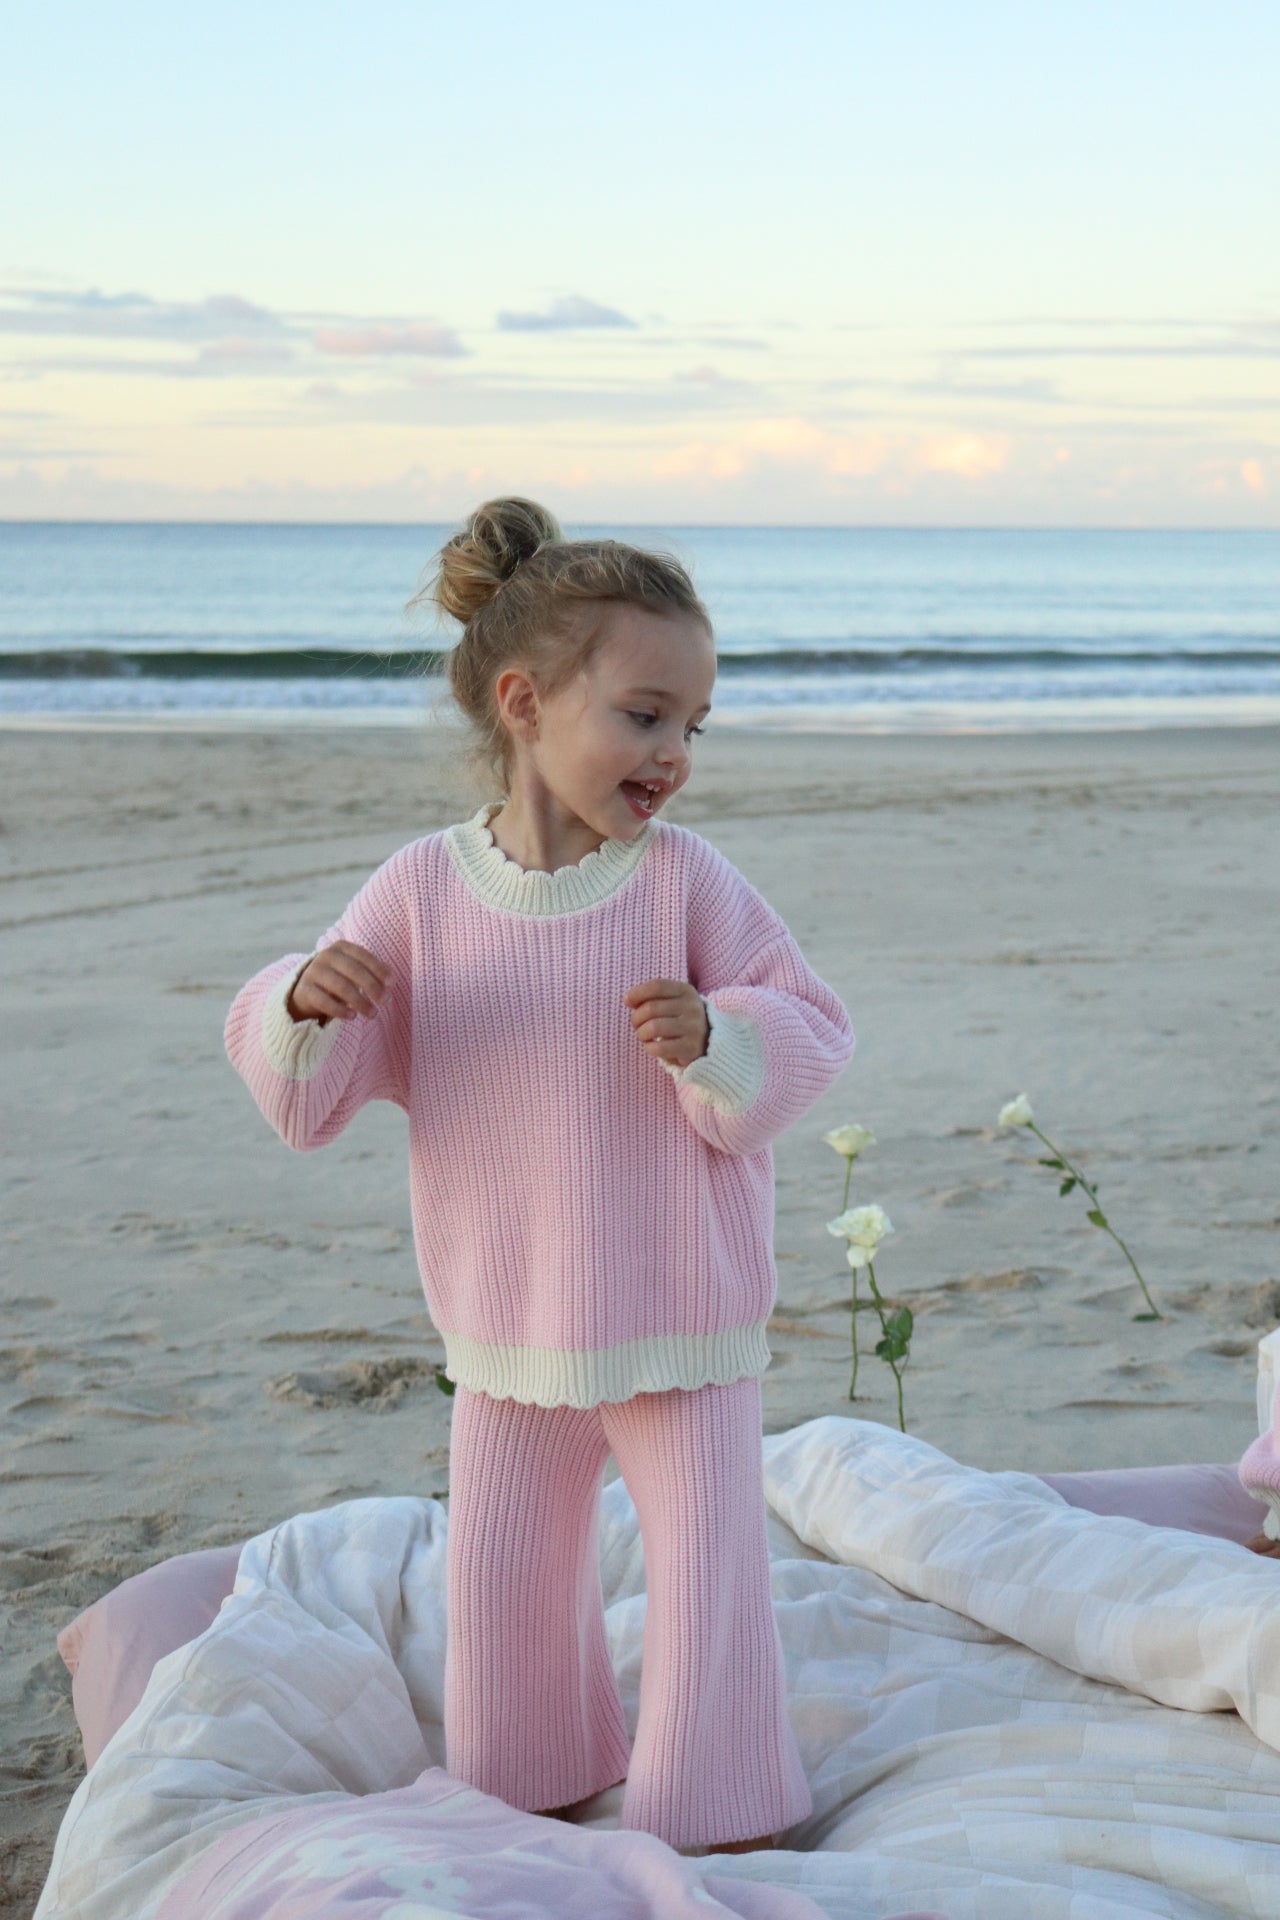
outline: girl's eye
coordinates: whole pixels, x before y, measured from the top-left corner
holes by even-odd
[[[658,716],[654,714],[632,712],[630,716],[642,722],[657,720]],[[687,734],[695,734],[700,735],[704,732],[704,728],[700,726],[693,726],[685,730]]]

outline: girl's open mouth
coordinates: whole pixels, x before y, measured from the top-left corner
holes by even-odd
[[[652,817],[655,808],[661,799],[661,792],[652,792],[640,783],[625,781],[620,786],[633,810],[642,817]]]

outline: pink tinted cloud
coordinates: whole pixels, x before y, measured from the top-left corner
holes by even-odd
[[[329,327],[317,329],[315,345],[325,352],[352,358],[371,358],[398,355],[421,356],[460,356],[467,352],[452,329],[426,324],[412,324],[398,327],[385,324],[380,324],[345,330]]]

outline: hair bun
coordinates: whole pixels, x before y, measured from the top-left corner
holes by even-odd
[[[465,624],[490,601],[521,564],[545,546],[560,541],[563,536],[554,515],[535,502],[515,495],[486,502],[471,514],[465,528],[441,547],[433,597],[442,610]]]

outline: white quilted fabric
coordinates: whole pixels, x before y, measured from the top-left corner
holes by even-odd
[[[683,1914],[685,1894],[708,1911],[868,1920],[928,1907],[957,1920],[1106,1920],[1144,1914],[1192,1920],[1280,1914],[1280,1566],[1231,1543],[1075,1509],[1030,1475],[983,1473],[879,1424],[828,1416],[763,1441],[775,1605],[788,1664],[792,1716],[816,1806],[788,1852],[681,1859],[649,1836],[612,1835],[622,1788],[600,1796],[582,1830],[522,1815],[517,1846],[501,1806],[446,1776],[441,1721],[446,1511],[434,1501],[409,1497],[358,1500],[284,1521],[245,1546],[234,1592],[203,1636],[159,1663],[140,1704],[70,1802],[36,1920],[243,1920],[244,1915],[333,1914],[355,1827],[378,1835],[369,1847],[394,1895],[367,1895],[361,1917],[497,1913],[472,1869],[477,1825],[493,1834],[488,1863],[524,1873],[529,1911],[591,1911],[555,1900],[558,1866],[527,1843],[530,1831],[623,1863],[632,1840],[681,1876],[602,1913]],[[604,1489],[601,1562],[612,1654],[634,1731],[645,1606],[641,1538],[624,1481]],[[377,1820],[378,1798],[417,1785],[416,1841]],[[317,1814],[306,1848],[271,1854],[272,1815]],[[235,1864],[238,1846],[256,1843],[254,1879]]]

